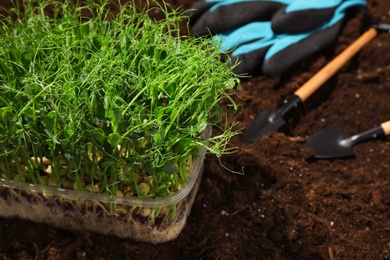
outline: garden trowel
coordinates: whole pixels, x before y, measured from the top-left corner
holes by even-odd
[[[293,96],[282,105],[277,111],[273,112],[266,109],[259,114],[252,124],[247,128],[245,133],[241,142],[244,145],[257,142],[263,135],[276,130],[285,124],[284,116],[289,111],[295,107],[301,102],[303,102],[309,97],[344,65],[348,61],[367,43],[376,36],[378,32],[377,30],[383,30],[382,27],[373,26],[363,34],[341,53],[337,56],[329,63],[318,72],[308,81],[297,90],[295,91]]]
[[[346,137],[343,133],[342,128],[338,125],[333,125],[327,128],[321,130],[309,137],[304,145],[302,145],[302,148],[308,148],[312,149],[314,153],[314,157],[322,159],[328,159],[344,157],[349,157],[354,155],[352,148],[352,146],[358,143],[376,138],[382,136],[386,136],[390,135],[390,120],[383,123],[379,126],[373,128],[361,133],[354,135],[350,137]]]

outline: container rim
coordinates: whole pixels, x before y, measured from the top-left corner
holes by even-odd
[[[0,178],[0,187],[11,188],[37,193],[41,193],[47,196],[58,196],[69,199],[94,200],[105,203],[110,203],[134,206],[147,207],[153,208],[167,206],[177,203],[187,196],[193,188],[202,170],[203,165],[206,152],[206,147],[200,147],[199,152],[189,176],[187,184],[178,191],[168,196],[160,198],[152,198],[142,199],[135,197],[129,197],[111,196],[107,194],[94,193],[86,191],[80,191],[68,189],[54,187],[37,184],[24,183]],[[209,125],[202,136],[211,137],[212,127]]]

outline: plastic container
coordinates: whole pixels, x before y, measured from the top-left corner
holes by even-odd
[[[130,238],[135,240],[157,244],[175,239],[184,227],[196,195],[202,176],[204,159],[206,148],[201,148],[199,155],[196,159],[190,174],[188,183],[177,192],[164,198],[148,199],[129,198],[81,191],[17,182],[0,178],[0,217],[17,217],[51,225],[70,230],[85,230],[112,235],[122,238]],[[209,127],[205,134],[208,136],[212,133]]]

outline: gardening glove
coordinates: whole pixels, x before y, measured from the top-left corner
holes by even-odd
[[[230,58],[229,65],[233,67],[233,71],[238,74],[257,74],[262,73],[268,76],[278,75],[285,71],[301,60],[331,44],[336,38],[341,29],[346,10],[353,8],[364,8],[367,0],[200,0],[192,6],[192,10],[189,12],[191,29],[191,33],[196,36],[214,35],[215,44],[220,44],[220,52],[229,54]]]

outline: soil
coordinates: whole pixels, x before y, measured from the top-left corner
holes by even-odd
[[[73,232],[19,219],[0,219],[0,259],[243,259],[390,259],[390,139],[385,137],[355,145],[353,149],[355,156],[343,159],[321,160],[313,158],[311,153],[300,148],[308,136],[325,127],[338,122],[347,136],[362,132],[390,119],[390,33],[382,32],[366,45],[354,59],[345,66],[315,94],[289,116],[285,127],[264,137],[255,144],[242,147],[239,142],[242,134],[231,140],[231,144],[238,147],[238,152],[218,158],[210,155],[206,157],[204,175],[191,213],[184,229],[176,240],[158,245],[147,244],[89,232]],[[258,76],[243,80],[243,90],[238,92],[236,100],[242,107],[241,112],[228,118],[238,123],[237,127],[248,127],[258,113],[266,108],[274,110],[300,86],[357,38],[361,33],[361,20],[359,15],[354,15],[346,23],[339,37],[333,45],[303,61],[283,76],[272,78]],[[370,12],[375,21],[390,24],[390,0],[372,0]],[[175,6],[191,7],[192,0],[172,1]],[[233,173],[226,168],[240,172],[245,174]]]

